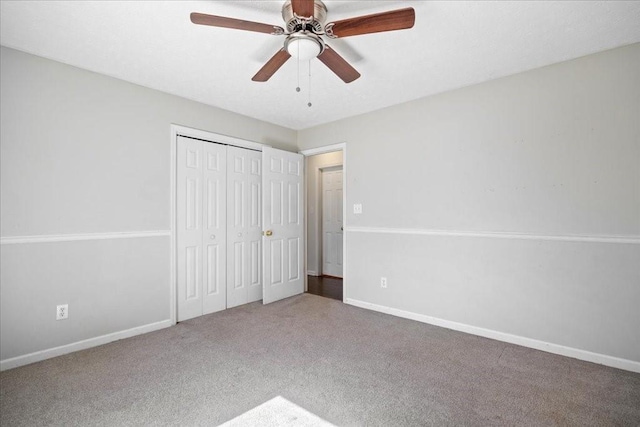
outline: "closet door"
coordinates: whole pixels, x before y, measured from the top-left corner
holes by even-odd
[[[264,196],[262,206],[265,231],[264,246],[263,303],[266,304],[304,292],[304,285],[303,204],[303,155],[265,147],[263,151],[263,182]]]
[[[228,308],[262,299],[261,263],[262,252],[261,231],[261,153],[250,150],[233,147],[228,147],[227,156],[227,233],[228,237],[227,262],[227,304]]]
[[[177,291],[177,320],[181,321],[225,308],[226,301],[225,272],[226,226],[224,217],[226,210],[226,187],[225,164],[226,147],[189,138],[178,137],[177,148]]]
[[[248,249],[247,260],[248,270],[247,274],[248,282],[248,302],[254,302],[262,299],[262,214],[261,206],[262,202],[262,153],[248,150],[247,156],[249,164],[249,172],[247,176],[248,194],[248,227],[245,235],[248,243]]]
[[[177,172],[177,272],[178,296],[177,320],[182,321],[202,314],[202,189],[203,171],[202,164],[203,150],[202,141],[182,137],[178,137]]]
[[[226,240],[227,236],[226,217],[226,155],[227,147],[219,144],[203,142],[205,160],[204,165],[203,228],[203,253],[204,257],[203,266],[203,314],[207,314],[226,309],[226,263],[227,249]]]

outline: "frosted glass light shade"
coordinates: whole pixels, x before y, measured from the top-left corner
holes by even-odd
[[[305,61],[318,56],[321,52],[322,48],[319,42],[313,38],[301,37],[294,37],[289,40],[286,46],[287,52],[293,57]]]

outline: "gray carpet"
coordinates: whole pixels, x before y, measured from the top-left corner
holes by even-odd
[[[231,420],[279,396],[333,424],[378,426],[429,425],[640,425],[640,375],[516,346],[352,307],[333,300],[306,294],[266,306],[256,303],[187,321],[170,328],[7,371],[0,375],[0,419],[2,426],[35,425],[217,425]]]

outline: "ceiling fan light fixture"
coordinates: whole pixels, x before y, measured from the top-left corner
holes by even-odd
[[[298,33],[288,36],[285,42],[285,49],[292,57],[297,58],[303,61],[306,61],[316,57],[321,54],[324,49],[324,44],[321,38],[313,34],[307,33]]]
[[[300,60],[308,61],[316,57],[344,82],[349,83],[359,78],[361,74],[334,50],[325,44],[323,37],[338,38],[413,28],[415,21],[415,10],[411,7],[349,18],[326,23],[327,9],[322,0],[285,0],[282,9],[282,15],[287,28],[262,23],[214,15],[210,15],[194,12],[189,16],[194,24],[264,33],[276,36],[286,35],[284,47],[279,49],[252,78],[252,81],[267,82],[283,64],[292,57],[297,58],[299,72]]]

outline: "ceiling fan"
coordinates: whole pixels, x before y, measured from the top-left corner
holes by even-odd
[[[326,23],[327,8],[321,0],[286,0],[282,9],[282,16],[285,22],[285,28],[278,26],[219,16],[191,12],[191,21],[195,24],[236,29],[270,34],[278,36],[282,35],[286,36],[283,47],[253,76],[252,81],[265,82],[292,56],[305,60],[309,60],[316,57],[347,84],[355,80],[361,76],[352,66],[325,42],[322,36],[330,38],[340,38],[358,35],[412,28],[415,21],[415,12],[412,7],[357,17]]]

